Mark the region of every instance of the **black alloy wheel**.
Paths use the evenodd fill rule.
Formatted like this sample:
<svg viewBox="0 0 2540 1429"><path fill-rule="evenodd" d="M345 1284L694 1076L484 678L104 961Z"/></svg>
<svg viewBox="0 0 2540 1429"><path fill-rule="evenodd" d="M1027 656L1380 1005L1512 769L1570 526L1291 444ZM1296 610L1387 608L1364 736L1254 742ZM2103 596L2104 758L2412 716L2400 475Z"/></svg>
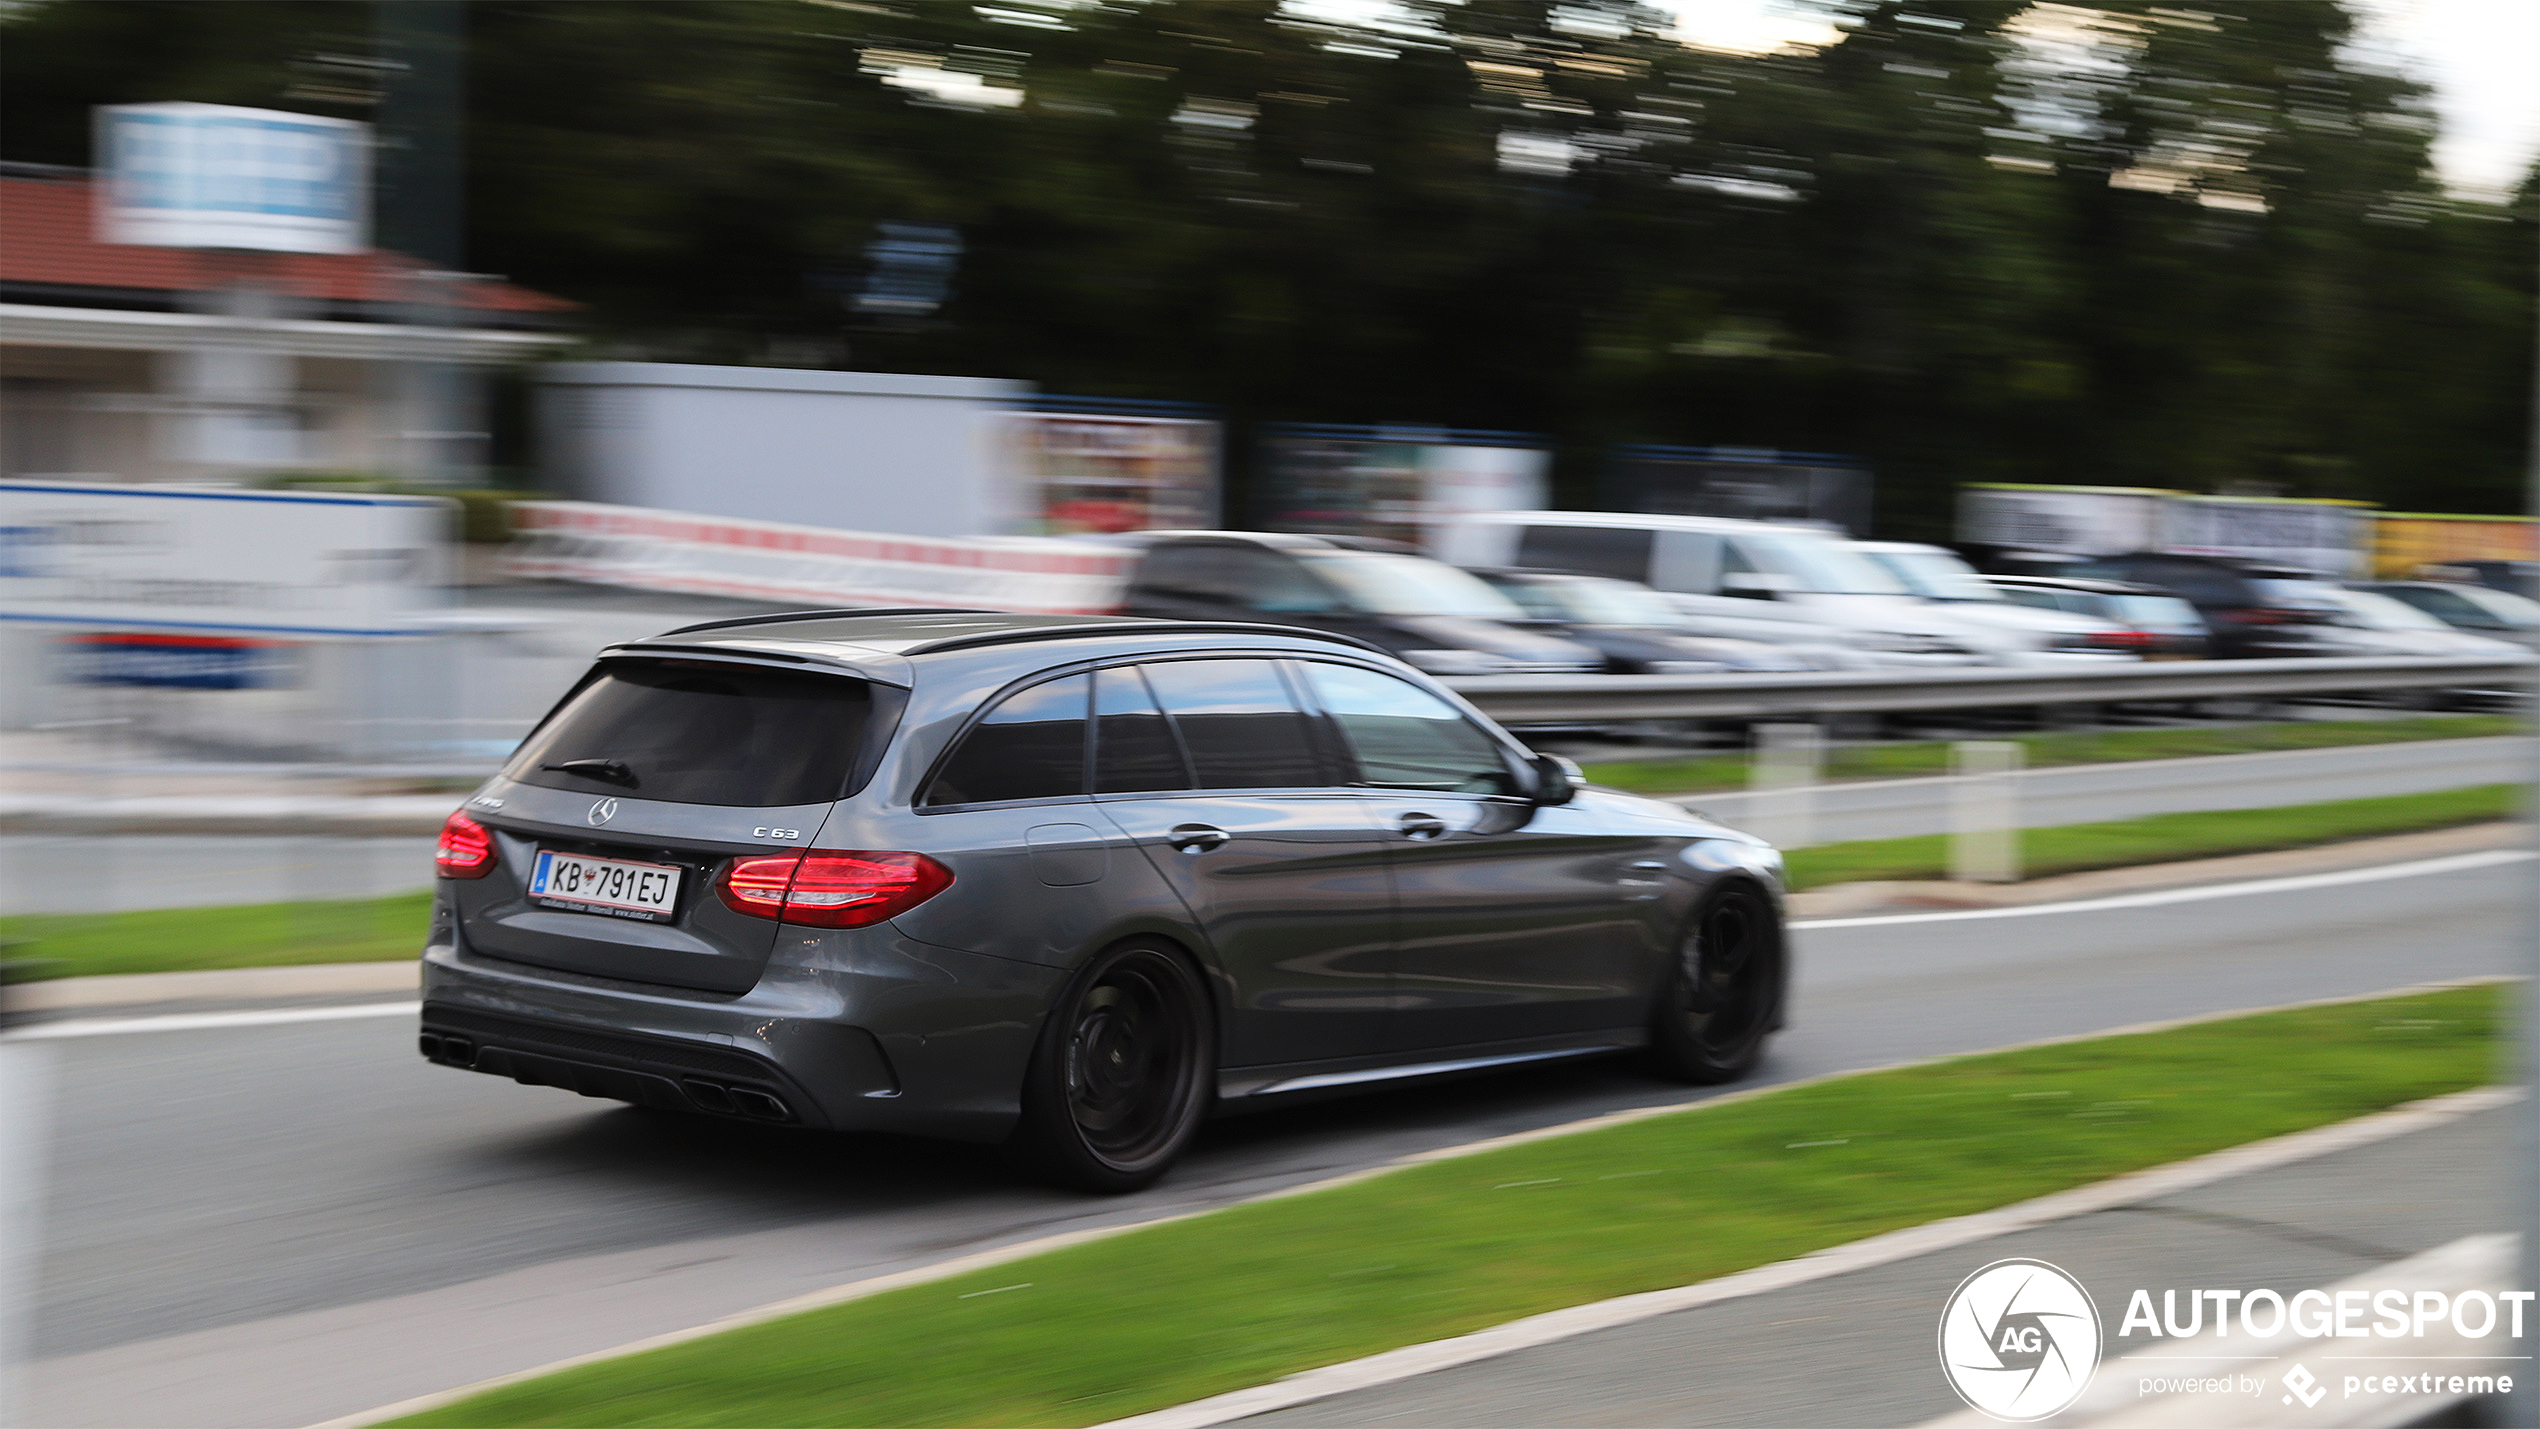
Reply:
<svg viewBox="0 0 2540 1429"><path fill-rule="evenodd" d="M1708 895L1688 922L1656 1007L1649 1058L1655 1069L1672 1078L1703 1084L1733 1081L1753 1069L1776 1022L1783 988L1783 936L1779 920L1763 892L1749 884L1731 883Z"/></svg>
<svg viewBox="0 0 2540 1429"><path fill-rule="evenodd" d="M1077 975L1047 1021L1027 1081L1015 1144L1045 1175L1085 1189L1116 1193L1142 1188L1159 1177L1187 1144L1207 1109L1215 1055L1203 987L1190 963L1163 947L1135 944L1108 950Z"/></svg>

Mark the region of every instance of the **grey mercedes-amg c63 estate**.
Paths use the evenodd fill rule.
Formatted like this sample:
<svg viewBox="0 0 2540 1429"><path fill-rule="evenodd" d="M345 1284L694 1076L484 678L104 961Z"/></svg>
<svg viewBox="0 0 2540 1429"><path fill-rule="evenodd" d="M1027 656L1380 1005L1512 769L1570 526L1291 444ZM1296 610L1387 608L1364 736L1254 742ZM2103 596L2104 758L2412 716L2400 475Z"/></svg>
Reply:
<svg viewBox="0 0 2540 1429"><path fill-rule="evenodd" d="M810 612L697 625L610 649L445 827L423 977L421 1052L437 1063L649 1106L815 1128L888 1130L1013 1144L1049 1174L1092 1189L1130 1190L1161 1175L1211 1109L1410 1077L1635 1050L1658 1072L1698 1082L1744 1074L1781 1020L1786 981L1779 856L1765 844L1670 806L1580 785L1566 761L1533 754L1421 673L1350 639L1285 628L927 610Z"/></svg>

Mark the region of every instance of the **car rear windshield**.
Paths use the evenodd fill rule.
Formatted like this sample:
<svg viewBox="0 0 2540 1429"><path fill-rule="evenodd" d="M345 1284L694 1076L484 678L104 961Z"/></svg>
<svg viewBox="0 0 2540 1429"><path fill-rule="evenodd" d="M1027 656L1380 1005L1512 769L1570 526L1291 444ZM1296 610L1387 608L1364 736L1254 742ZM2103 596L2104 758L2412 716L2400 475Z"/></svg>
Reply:
<svg viewBox="0 0 2540 1429"><path fill-rule="evenodd" d="M873 689L857 679L703 664L613 665L581 688L520 748L504 772L514 780L535 786L699 805L776 807L826 802L841 797L873 717Z"/></svg>

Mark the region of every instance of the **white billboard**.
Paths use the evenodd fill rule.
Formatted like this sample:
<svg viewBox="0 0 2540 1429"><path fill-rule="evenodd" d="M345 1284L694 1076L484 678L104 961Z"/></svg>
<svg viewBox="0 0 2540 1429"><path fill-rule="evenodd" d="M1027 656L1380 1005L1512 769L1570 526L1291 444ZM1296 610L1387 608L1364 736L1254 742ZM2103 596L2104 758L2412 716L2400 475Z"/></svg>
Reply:
<svg viewBox="0 0 2540 1429"><path fill-rule="evenodd" d="M367 126L356 122L276 111L194 103L160 103L101 107L96 114L96 153L105 181L98 187L98 238L121 244L312 253L355 253L369 246L369 139Z"/></svg>
<svg viewBox="0 0 2540 1429"><path fill-rule="evenodd" d="M417 618L438 607L453 512L446 501L418 497L0 481L0 621L52 627L314 637L418 634Z"/></svg>
<svg viewBox="0 0 2540 1429"><path fill-rule="evenodd" d="M2160 542L2165 505L2176 493L2154 489L2057 487L1974 484L1960 487L1957 538L1969 544L2030 552L2085 556L2109 555L2154 549Z"/></svg>

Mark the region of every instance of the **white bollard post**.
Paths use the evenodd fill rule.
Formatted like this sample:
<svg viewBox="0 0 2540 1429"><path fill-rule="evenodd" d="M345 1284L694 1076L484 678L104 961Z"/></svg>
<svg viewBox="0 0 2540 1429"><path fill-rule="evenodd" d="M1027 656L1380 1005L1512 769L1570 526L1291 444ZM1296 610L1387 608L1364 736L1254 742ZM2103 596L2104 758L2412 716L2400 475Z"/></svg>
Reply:
<svg viewBox="0 0 2540 1429"><path fill-rule="evenodd" d="M0 1039L0 1426L31 1424L29 1370L33 1362L33 1329L42 1188L48 1155L51 1065L48 1045Z"/></svg>
<svg viewBox="0 0 2540 1429"><path fill-rule="evenodd" d="M1785 851L1813 844L1814 789L1822 778L1824 747L1821 730L1814 724L1784 723L1755 726L1756 745L1750 772L1752 799L1751 830Z"/></svg>
<svg viewBox="0 0 2540 1429"><path fill-rule="evenodd" d="M2024 746L2012 741L1959 741L1952 746L1950 874L1955 881L2015 883L2021 876L2018 782L2024 759Z"/></svg>

